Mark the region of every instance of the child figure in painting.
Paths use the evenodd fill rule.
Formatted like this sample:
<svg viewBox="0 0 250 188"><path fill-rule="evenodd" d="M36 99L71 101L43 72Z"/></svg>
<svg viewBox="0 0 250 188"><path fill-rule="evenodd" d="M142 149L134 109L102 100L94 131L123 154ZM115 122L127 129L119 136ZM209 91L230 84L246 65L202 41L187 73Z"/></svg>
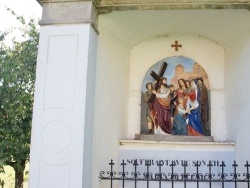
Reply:
<svg viewBox="0 0 250 188"><path fill-rule="evenodd" d="M152 109L152 105L151 101L152 97L153 86L151 82L150 82L146 84L147 91L144 94L144 102L147 103L146 112L146 116L148 127L148 134L152 134L154 133L153 128L154 128L152 119L150 113Z"/></svg>
<svg viewBox="0 0 250 188"><path fill-rule="evenodd" d="M171 121L171 126L173 126L173 122L176 109L177 101L178 97L177 92L175 89L173 84L171 84L168 86L170 89L170 96L171 98L170 105Z"/></svg>
<svg viewBox="0 0 250 188"><path fill-rule="evenodd" d="M186 110L185 111L184 102L183 98L178 98L178 103L177 105L176 114L174 118L172 133L174 135L186 135L188 134L187 131L186 117L186 113L188 113L196 107L191 107L190 109Z"/></svg>

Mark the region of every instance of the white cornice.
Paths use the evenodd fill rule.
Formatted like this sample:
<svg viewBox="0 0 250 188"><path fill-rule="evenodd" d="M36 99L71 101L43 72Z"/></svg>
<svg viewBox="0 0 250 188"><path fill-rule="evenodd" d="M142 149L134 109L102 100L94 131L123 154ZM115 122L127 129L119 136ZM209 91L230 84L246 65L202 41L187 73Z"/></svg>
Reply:
<svg viewBox="0 0 250 188"><path fill-rule="evenodd" d="M171 10L194 9L250 9L250 0L92 0L93 2L96 6L99 13L106 13L114 11L138 10ZM74 2L87 1L89 0L37 0L40 4L45 3L70 2Z"/></svg>
<svg viewBox="0 0 250 188"><path fill-rule="evenodd" d="M97 4L97 9L99 13L107 13L113 11L137 10L172 10L193 9L250 9L250 0L196 0L100 0L100 4Z"/></svg>

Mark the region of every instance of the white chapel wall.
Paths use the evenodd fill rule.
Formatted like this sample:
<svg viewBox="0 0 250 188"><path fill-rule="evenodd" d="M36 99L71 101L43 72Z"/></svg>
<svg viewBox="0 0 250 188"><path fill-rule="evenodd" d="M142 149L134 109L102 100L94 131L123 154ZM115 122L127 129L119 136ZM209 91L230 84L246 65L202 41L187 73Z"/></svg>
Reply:
<svg viewBox="0 0 250 188"><path fill-rule="evenodd" d="M213 41L202 37L189 35L172 35L168 36L156 37L143 42L132 48L130 59L129 97L128 128L128 138L133 139L136 134L140 133L140 118L141 86L144 76L150 67L159 61L167 57L183 55L192 59L201 65L207 73L209 81L211 94L211 135L214 137L215 141L227 141L227 133L225 121L225 109L224 96L225 92L224 87L224 49ZM175 51L171 46L177 39L182 46L179 51Z"/></svg>
<svg viewBox="0 0 250 188"><path fill-rule="evenodd" d="M102 28L106 26L106 22L101 15L99 21L99 29L100 33L98 37L97 54L96 77L95 104L94 140L93 157L93 187L100 187L99 183L105 183L105 181L99 181L99 171L107 169L107 165L112 158L117 162L120 146L118 140L125 137L127 130L127 117L129 74L129 51L122 46L117 40L108 33L105 33Z"/></svg>
<svg viewBox="0 0 250 188"><path fill-rule="evenodd" d="M250 35L241 39L239 36L239 40L234 42L232 46L225 51L226 56L225 77L225 88L226 92L225 96L226 110L226 122L228 129L228 136L229 140L236 142L235 155L236 160L244 164L250 157L249 142L250 144L250 135L249 137L250 129L249 117L250 111L250 102L249 98L250 88L249 80L250 62Z"/></svg>
<svg viewBox="0 0 250 188"><path fill-rule="evenodd" d="M111 158L117 161L119 154L120 146L118 140L126 138L129 139L134 139L134 136L140 132L140 120L141 84L147 70L158 61L167 57L182 55L191 58L202 66L208 75L211 93L211 133L214 137L215 141L227 141L227 133L225 119L224 82L225 74L224 76L225 67L224 50L222 47L210 40L202 37L187 35L177 35L157 37L151 39L143 42L134 47L130 51L122 46L122 44L108 33L105 33L102 29L104 22L100 22L99 26L100 34L98 38L96 73L95 110L94 134L93 163L93 187L99 187L98 175L101 170L106 169L108 163ZM178 52L170 47L176 39L184 46Z"/></svg>

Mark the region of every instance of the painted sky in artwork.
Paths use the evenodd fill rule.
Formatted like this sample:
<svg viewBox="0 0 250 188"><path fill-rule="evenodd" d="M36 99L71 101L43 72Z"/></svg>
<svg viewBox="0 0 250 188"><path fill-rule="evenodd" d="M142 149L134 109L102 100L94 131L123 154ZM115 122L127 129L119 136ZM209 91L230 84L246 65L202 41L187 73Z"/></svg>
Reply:
<svg viewBox="0 0 250 188"><path fill-rule="evenodd" d="M149 82L154 82L154 80L150 74L150 73L152 70L158 74L160 70L162 63L165 62L168 64L167 68L164 74L164 77L166 77L168 81L167 84L170 84L171 79L175 76L175 69L177 65L181 65L184 67L184 71L187 72L193 72L193 67L196 62L190 58L182 56L172 56L174 57L170 57L163 59L155 64L151 67L149 69L145 75L141 88L141 91L144 92L146 91L145 85Z"/></svg>

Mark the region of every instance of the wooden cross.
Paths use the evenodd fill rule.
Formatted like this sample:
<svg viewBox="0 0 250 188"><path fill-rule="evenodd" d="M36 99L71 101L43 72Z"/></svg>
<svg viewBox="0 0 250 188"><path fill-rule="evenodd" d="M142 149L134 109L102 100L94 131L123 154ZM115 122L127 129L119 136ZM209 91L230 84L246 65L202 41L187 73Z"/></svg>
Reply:
<svg viewBox="0 0 250 188"><path fill-rule="evenodd" d="M168 64L165 62L163 62L159 72L159 74L157 74L153 71L151 71L150 75L156 80L156 84L154 89L157 91L159 86L159 83L164 74Z"/></svg>
<svg viewBox="0 0 250 188"><path fill-rule="evenodd" d="M156 80L155 87L154 85L154 90L155 90L157 91L160 86L159 84L161 80L161 79L163 76L168 64L165 62L163 62L159 72L159 74L157 74L153 71L151 71L150 75ZM151 99L150 97L150 101L153 101L155 98L155 94L152 94Z"/></svg>
<svg viewBox="0 0 250 188"><path fill-rule="evenodd" d="M182 45L177 43L179 42L177 41L175 41L175 44L172 44L171 47L175 47L175 51L178 51L179 46L181 49Z"/></svg>

